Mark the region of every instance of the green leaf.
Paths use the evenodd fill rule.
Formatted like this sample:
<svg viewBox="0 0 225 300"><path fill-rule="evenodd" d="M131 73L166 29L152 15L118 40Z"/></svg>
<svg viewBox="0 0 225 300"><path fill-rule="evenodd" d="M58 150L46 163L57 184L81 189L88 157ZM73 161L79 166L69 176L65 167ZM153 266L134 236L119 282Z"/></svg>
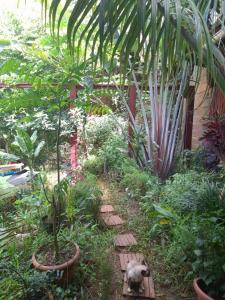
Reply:
<svg viewBox="0 0 225 300"><path fill-rule="evenodd" d="M225 84L224 86L225 75L222 69L225 64L225 59L221 49L214 42L214 36L215 32L207 17L210 13L210 9L212 0L192 0L188 1L176 0L165 0L161 1L143 0L78 0L74 2L70 0L65 1L61 0L52 0L50 3L50 18L53 31L56 23L60 26L63 17L68 11L69 17L67 24L67 31L68 43L73 52L77 38L81 40L78 43L80 49L84 40L86 53L91 48L93 58L96 57L102 61L108 59L107 52L112 53L111 58L111 66L119 51L121 62L123 59L122 73L127 74L123 67L128 65L129 56L132 55L137 58L141 55L146 58L143 61L144 69L148 71L148 75L154 70L155 66L154 60L156 56L160 58L162 72L163 76L168 75L172 78L176 71L177 66L188 60L192 67L197 64L201 68L206 66L209 72L225 94ZM224 10L218 8L218 17L215 23L223 28L224 26ZM116 43L113 42L115 33L119 37ZM46 5L48 0L41 0ZM57 12L61 14L57 20ZM80 26L85 18L84 26Z"/></svg>
<svg viewBox="0 0 225 300"><path fill-rule="evenodd" d="M37 139L37 130L35 130L32 135L31 138L32 144L36 144L35 143Z"/></svg>
<svg viewBox="0 0 225 300"><path fill-rule="evenodd" d="M225 273L225 263L222 267L222 268Z"/></svg>
<svg viewBox="0 0 225 300"><path fill-rule="evenodd" d="M153 204L154 209L161 215L168 218L175 218L175 215L170 212L170 211L163 208L159 205Z"/></svg>
<svg viewBox="0 0 225 300"><path fill-rule="evenodd" d="M29 154L30 153L26 143L22 137L21 136L17 136L16 135L15 140L12 144L13 145L19 148L19 149L22 154L23 155L28 156Z"/></svg>
<svg viewBox="0 0 225 300"><path fill-rule="evenodd" d="M201 239L197 239L196 241L196 245L199 247L202 247L203 246L205 241Z"/></svg>
<svg viewBox="0 0 225 300"><path fill-rule="evenodd" d="M199 249L195 249L197 250L194 250L195 255L198 257L200 257L202 255L202 251Z"/></svg>
<svg viewBox="0 0 225 300"><path fill-rule="evenodd" d="M19 142L19 144L21 147L21 152L22 150L23 149L24 149L24 153L29 154L29 153L32 154L33 150L33 144L29 135L26 131L20 128L21 129L17 129L17 135L16 137Z"/></svg>
<svg viewBox="0 0 225 300"><path fill-rule="evenodd" d="M43 141L41 141L36 148L34 152L34 157L38 157L38 156L40 152L43 148L45 144L45 142Z"/></svg>
<svg viewBox="0 0 225 300"><path fill-rule="evenodd" d="M20 159L18 156L11 154L0 151L0 160L7 161L16 161Z"/></svg>

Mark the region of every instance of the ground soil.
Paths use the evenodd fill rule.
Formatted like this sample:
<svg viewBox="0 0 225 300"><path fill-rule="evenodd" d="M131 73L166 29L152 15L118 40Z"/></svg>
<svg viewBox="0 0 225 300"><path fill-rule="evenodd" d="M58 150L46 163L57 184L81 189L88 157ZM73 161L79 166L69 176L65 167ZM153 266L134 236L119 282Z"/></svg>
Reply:
<svg viewBox="0 0 225 300"><path fill-rule="evenodd" d="M52 244L47 245L40 248L38 252L36 254L36 260L39 261L37 262L46 266L52 266L62 264L68 261L75 256L75 246L74 248L73 244L67 243L59 243L59 256L57 259L56 257L54 249L54 245Z"/></svg>

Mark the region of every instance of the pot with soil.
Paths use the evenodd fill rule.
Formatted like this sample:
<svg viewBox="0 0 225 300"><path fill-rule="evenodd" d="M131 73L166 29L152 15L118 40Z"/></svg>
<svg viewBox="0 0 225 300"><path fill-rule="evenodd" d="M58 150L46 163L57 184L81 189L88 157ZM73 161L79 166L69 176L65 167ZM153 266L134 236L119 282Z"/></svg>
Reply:
<svg viewBox="0 0 225 300"><path fill-rule="evenodd" d="M203 291L202 287L203 285L201 279L197 278L196 280L195 278L193 283L194 289L198 297L198 300L214 300L214 299L210 297Z"/></svg>
<svg viewBox="0 0 225 300"><path fill-rule="evenodd" d="M80 250L78 245L72 242L67 242L59 241L58 232L59 234L65 216L66 208L66 204L68 201L67 197L70 197L70 181L66 178L61 180L60 159L60 143L62 110L61 101L64 97L65 93L64 89L60 92L56 90L55 101L58 101L58 123L56 141L57 171L56 169L57 179L57 183L50 189L46 188L42 178L40 175L40 180L46 201L49 205L49 215L44 216L41 221L45 230L51 235L49 245L40 247L39 250L32 255L32 263L36 269L43 272L52 271L56 271L57 277L57 283L63 287L67 287L69 283L71 283L73 279L74 267L78 260L80 254Z"/></svg>
<svg viewBox="0 0 225 300"><path fill-rule="evenodd" d="M42 272L53 271L59 271L60 275L58 281L59 284L64 287L69 286L67 285L73 281L74 268L78 260L80 255L80 251L79 246L75 243L70 243L65 245L60 245L63 247L59 247L59 255L57 258L54 254L54 247L41 247L37 252L33 253L32 258L32 262L34 267L38 270Z"/></svg>

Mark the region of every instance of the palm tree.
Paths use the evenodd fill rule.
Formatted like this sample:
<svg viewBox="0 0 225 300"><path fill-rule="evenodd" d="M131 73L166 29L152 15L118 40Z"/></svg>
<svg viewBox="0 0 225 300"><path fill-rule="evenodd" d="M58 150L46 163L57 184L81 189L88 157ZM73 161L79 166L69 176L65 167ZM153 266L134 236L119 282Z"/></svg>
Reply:
<svg viewBox="0 0 225 300"><path fill-rule="evenodd" d="M187 60L193 65L206 66L210 74L225 94L225 74L223 68L225 61L222 51L218 49L218 38L215 38L219 28L223 29L225 16L224 11L224 5L222 0L110 0L69 0L65 1L59 0L51 0L49 14L53 32L57 24L59 30L64 14L69 11L70 16L67 23L67 34L69 46L73 48L75 43L85 41L85 49L91 48L91 52L103 62L111 48L111 61L119 51L121 58L127 62L130 54L134 55L137 58L142 56L146 72L148 73L154 68L155 56L161 57L161 69L163 74L167 74L173 72L177 63ZM47 4L48 0L42 0L43 3Z"/></svg>
<svg viewBox="0 0 225 300"><path fill-rule="evenodd" d="M67 24L67 32L68 44L72 52L84 45L87 55L91 55L98 62L102 64L111 62L109 72L112 72L115 61L119 56L120 66L120 71L123 75L132 74L132 80L137 84L138 92L144 123L145 140L141 145L143 150L140 159L143 165L151 164L156 174L163 178L167 177L173 165L181 130L183 105L183 100L190 77L194 72L196 87L198 83L202 67L206 67L210 78L225 94L225 59L223 53L222 35L218 34L219 30L223 30L225 18L223 0L217 0L75 0L51 0L50 4L49 13L51 27L54 33L59 30L66 12L70 14ZM144 84L149 86L149 95L151 110L151 119L148 118L134 70L140 69ZM136 129L135 119L132 123L135 133ZM47 7L47 0L42 0Z"/></svg>

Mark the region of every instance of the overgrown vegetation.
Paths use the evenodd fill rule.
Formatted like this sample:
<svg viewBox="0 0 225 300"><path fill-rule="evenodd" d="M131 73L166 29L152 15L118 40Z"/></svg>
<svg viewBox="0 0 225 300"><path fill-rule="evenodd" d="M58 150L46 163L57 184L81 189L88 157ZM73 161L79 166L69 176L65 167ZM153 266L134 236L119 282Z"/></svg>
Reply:
<svg viewBox="0 0 225 300"><path fill-rule="evenodd" d="M73 0L59 6L60 1L53 1L50 9L51 33L47 20L45 26L40 19L29 21L27 28L24 21L11 12L0 30L0 81L4 83L0 93L0 163L5 164L20 162L25 164L26 169L11 177L0 177L0 300L48 299L51 295L56 299L108 300L112 276L110 257L113 233L102 227L99 218L102 193L98 184L98 177L103 177L126 194L122 200L124 207L135 204L139 207L138 219L131 220L131 224L141 236L146 253L150 252L154 260L159 261L170 273L167 278L172 285L174 279L186 282L189 290L195 277L200 278L203 290L216 300L225 299L225 238L225 182L224 155L224 116L209 119L205 125L202 137L203 147L196 151L183 150L185 111L184 100L187 96L190 77L198 64L197 80L203 65L207 67L210 79L224 90L224 54L222 45L214 40L215 24L224 19L221 1L167 1L129 1L89 1L77 0L71 17L68 4L75 5ZM80 258L72 272L71 281L62 282L64 271L50 270L42 273L32 267L30 258L33 252L42 263L50 266L68 262L74 256L74 243L78 244L81 250ZM136 118L128 103L127 93L136 92ZM72 167L72 160L80 164L75 171ZM53 34L56 22L58 22L58 36ZM57 16L57 10L63 9L61 16ZM89 12L92 8L93 15L90 20ZM110 4L115 4L115 13L112 9Z"/></svg>

